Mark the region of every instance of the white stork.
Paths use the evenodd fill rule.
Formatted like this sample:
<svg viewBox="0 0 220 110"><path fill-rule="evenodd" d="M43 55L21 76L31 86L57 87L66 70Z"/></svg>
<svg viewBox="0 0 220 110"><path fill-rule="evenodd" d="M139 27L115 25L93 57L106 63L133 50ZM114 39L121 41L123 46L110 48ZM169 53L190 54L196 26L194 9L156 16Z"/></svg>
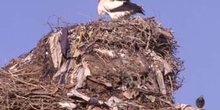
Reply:
<svg viewBox="0 0 220 110"><path fill-rule="evenodd" d="M98 0L98 2L97 13L101 15L108 15L113 19L117 19L131 16L132 15L138 13L140 13L144 15L144 11L142 7L138 5L131 2L129 1L131 0Z"/></svg>

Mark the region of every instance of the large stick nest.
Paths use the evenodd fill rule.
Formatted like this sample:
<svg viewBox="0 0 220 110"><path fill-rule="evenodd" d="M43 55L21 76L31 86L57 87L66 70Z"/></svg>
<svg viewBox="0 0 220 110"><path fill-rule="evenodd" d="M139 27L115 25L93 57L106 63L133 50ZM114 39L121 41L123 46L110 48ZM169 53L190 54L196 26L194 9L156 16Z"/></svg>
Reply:
<svg viewBox="0 0 220 110"><path fill-rule="evenodd" d="M73 25L70 27L61 27L45 36L39 41L37 46L29 52L11 60L6 66L1 69L0 74L0 108L9 109L72 109L101 109L106 110L110 109L130 110L167 109L172 109L174 104L173 99L173 94L181 85L181 80L178 79L178 75L182 68L182 61L175 56L178 46L170 29L164 28L152 18L133 18L128 20L118 20L106 21L100 20L87 23Z"/></svg>

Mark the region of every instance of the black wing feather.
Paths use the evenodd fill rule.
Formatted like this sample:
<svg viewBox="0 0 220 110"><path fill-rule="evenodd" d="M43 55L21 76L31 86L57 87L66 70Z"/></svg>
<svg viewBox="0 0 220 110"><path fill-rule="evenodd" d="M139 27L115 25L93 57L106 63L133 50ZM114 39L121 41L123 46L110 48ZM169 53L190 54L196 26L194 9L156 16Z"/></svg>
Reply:
<svg viewBox="0 0 220 110"><path fill-rule="evenodd" d="M111 10L108 11L112 12L125 11L129 11L134 10L132 11L136 12L140 13L144 15L144 11L142 7L136 4L129 2L124 2L122 6L115 8ZM122 1L124 0L120 0Z"/></svg>

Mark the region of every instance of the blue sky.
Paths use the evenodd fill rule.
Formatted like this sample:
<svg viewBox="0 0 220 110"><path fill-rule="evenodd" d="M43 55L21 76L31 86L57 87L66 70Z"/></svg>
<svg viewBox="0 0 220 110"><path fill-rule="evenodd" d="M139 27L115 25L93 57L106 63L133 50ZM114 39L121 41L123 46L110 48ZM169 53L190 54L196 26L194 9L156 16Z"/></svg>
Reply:
<svg viewBox="0 0 220 110"><path fill-rule="evenodd" d="M220 1L216 0L186 0L182 1L174 0L165 1L149 0L132 0L134 2L142 5L145 10L146 16L147 17L155 16L158 22L161 22L163 26L172 28L175 33L174 34L180 46L178 56L185 61L185 70L180 75L185 77L185 81L181 89L178 90L175 94L175 101L182 103L186 103L195 106L195 99L202 94L206 100L205 108L208 110L215 110L220 109L218 100L220 91L220 87L216 84L220 83L219 77L220 77L219 71L220 67L220 50L219 48L220 32L219 28L220 24L220 16L219 12L220 8ZM40 0L36 1L24 0L0 0L0 11L1 15L0 20L1 29L0 30L1 34L0 47L0 66L3 66L7 61L18 56L23 53L28 52L35 47L38 41L42 36L47 34L50 30L49 26L45 24L50 16L55 15L64 19L72 23L78 23L87 22L99 18L100 16L96 14L96 10L97 0L67 0L63 1L57 0ZM55 18L49 20L56 25Z"/></svg>

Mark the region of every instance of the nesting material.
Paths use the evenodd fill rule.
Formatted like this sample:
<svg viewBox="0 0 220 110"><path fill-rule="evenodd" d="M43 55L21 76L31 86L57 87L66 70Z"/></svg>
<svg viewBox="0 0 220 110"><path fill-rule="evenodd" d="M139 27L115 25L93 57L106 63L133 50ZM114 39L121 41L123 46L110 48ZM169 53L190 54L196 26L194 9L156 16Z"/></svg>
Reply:
<svg viewBox="0 0 220 110"><path fill-rule="evenodd" d="M95 109L108 110L145 110L174 109L173 93L181 86L181 82L178 78L179 73L182 69L183 63L180 59L175 56L178 46L171 30L163 27L152 18L142 18L138 17L125 20L119 20L105 21L101 20L85 23L72 25L71 27L65 27L59 28L54 32L50 32L39 41L36 47L29 52L11 60L6 66L1 69L0 74L0 108L11 109L62 109L91 110Z"/></svg>

